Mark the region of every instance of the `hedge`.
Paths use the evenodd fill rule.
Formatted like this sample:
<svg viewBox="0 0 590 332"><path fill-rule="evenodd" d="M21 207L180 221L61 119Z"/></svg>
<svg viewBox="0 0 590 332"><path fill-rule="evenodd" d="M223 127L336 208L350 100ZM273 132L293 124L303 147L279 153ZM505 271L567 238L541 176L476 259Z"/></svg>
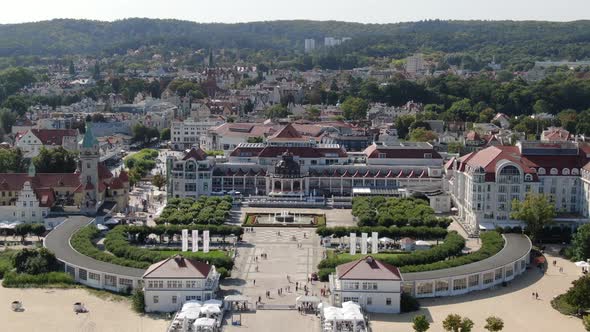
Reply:
<svg viewBox="0 0 590 332"><path fill-rule="evenodd" d="M504 246L504 240L500 234L492 231L493 232L487 232L481 233L480 237L482 242L482 246L479 250L472 253L449 259L427 264L403 266L399 270L404 273L428 271L449 268L460 266L476 262L490 257L498 253Z"/></svg>
<svg viewBox="0 0 590 332"><path fill-rule="evenodd" d="M13 288L20 288L44 286L61 287L66 287L75 283L71 275L63 272L52 272L34 275L28 274L18 274L15 272L9 272L4 275L2 283L2 287Z"/></svg>
<svg viewBox="0 0 590 332"><path fill-rule="evenodd" d="M419 251L415 251L410 254L405 254L401 255L393 254L388 257L384 255L380 257L382 261L398 267L430 263L446 259L460 254L465 245L465 240L457 232L449 232L445 238L443 243L427 250ZM321 261L317 268L334 268L339 265L355 260L355 257L337 257L330 257Z"/></svg>
<svg viewBox="0 0 590 332"><path fill-rule="evenodd" d="M167 204L156 221L157 224L215 224L219 225L224 223L230 215L230 211L232 207L233 200L231 196L219 197L212 197L202 196L197 200L190 198L175 198L168 200Z"/></svg>
<svg viewBox="0 0 590 332"><path fill-rule="evenodd" d="M378 232L380 237L389 237L393 239L399 239L405 237L419 238L425 240L435 240L444 238L448 232L446 228L421 226L417 227L409 226L399 227L395 226L387 227L380 226L372 227L367 226L363 227L321 227L316 230L317 234L323 237L333 235L338 238L347 236L351 233L355 233L359 236L361 232L371 234L371 232Z"/></svg>
<svg viewBox="0 0 590 332"><path fill-rule="evenodd" d="M101 251L92 243L92 239L98 236L100 232L95 226L88 226L75 233L71 240L72 247L83 254L98 260L129 267L144 269L155 263L178 253L178 251L156 250L141 248L134 246L129 243L127 229L135 226L118 226L107 233L105 240L105 247L110 253ZM183 256L212 264L219 268L223 268L229 271L233 268L233 260L222 251L214 250L208 253L198 252L182 252Z"/></svg>
<svg viewBox="0 0 590 332"><path fill-rule="evenodd" d="M426 200L414 198L387 198L379 196L375 197L354 197L352 207L352 213L358 220L360 226L383 226L388 227L394 225L399 227L406 226L415 226L438 227L447 228L452 221L450 218L439 218L435 216L435 213Z"/></svg>

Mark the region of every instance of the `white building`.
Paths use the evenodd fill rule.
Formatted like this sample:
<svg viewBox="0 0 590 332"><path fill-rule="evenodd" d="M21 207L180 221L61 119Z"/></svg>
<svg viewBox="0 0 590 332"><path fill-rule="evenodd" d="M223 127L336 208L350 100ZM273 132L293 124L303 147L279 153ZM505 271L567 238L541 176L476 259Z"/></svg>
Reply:
<svg viewBox="0 0 590 332"><path fill-rule="evenodd" d="M487 229L499 226L520 226L520 221L510 219L511 203L514 199L523 201L528 193L540 193L546 195L550 201L554 203L559 215L556 221L573 226L578 222L588 221L588 200L590 196L586 180L583 184L581 169L587 167L590 160L590 146L584 143L570 142L520 142L515 146L493 146L450 161L446 164L446 182L453 204L458 210L458 216L474 234L479 229Z"/></svg>
<svg viewBox="0 0 590 332"><path fill-rule="evenodd" d="M410 74L416 76L414 75L423 74L426 70L426 68L424 58L422 54L416 54L407 58L406 59L406 72Z"/></svg>
<svg viewBox="0 0 590 332"><path fill-rule="evenodd" d="M213 128L222 124L222 120L214 121L204 121L198 122L191 120L186 120L184 121L176 121L172 122L171 131L171 136L172 148L178 150L190 149L191 147L198 146L205 146L207 142L207 137L209 129Z"/></svg>
<svg viewBox="0 0 590 332"><path fill-rule="evenodd" d="M154 264L149 267L143 275L145 306L146 312L171 312L178 311L186 301L206 301L214 298L217 290L220 276L213 265L208 264L191 259L184 258L180 255L176 255L160 262Z"/></svg>
<svg viewBox="0 0 590 332"><path fill-rule="evenodd" d="M315 51L315 39L305 39L305 52L308 53L313 51L314 49Z"/></svg>
<svg viewBox="0 0 590 332"><path fill-rule="evenodd" d="M336 273L329 276L329 285L331 293L331 301L334 306L340 306L345 302L352 301L357 303L368 312L381 313L400 313L400 307L402 275L396 267L377 260L370 256L368 256L359 260L340 265L336 267Z"/></svg>
<svg viewBox="0 0 590 332"><path fill-rule="evenodd" d="M15 146L20 148L26 158L32 158L37 156L40 152L42 147L49 149L55 148L60 146L69 151L78 151L78 143L79 133L77 129L32 129L23 133L19 133L16 138Z"/></svg>

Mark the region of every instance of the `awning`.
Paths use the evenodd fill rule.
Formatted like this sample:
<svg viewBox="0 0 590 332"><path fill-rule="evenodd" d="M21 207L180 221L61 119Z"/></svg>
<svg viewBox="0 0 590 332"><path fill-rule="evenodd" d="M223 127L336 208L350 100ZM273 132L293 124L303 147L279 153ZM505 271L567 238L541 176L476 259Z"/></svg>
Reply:
<svg viewBox="0 0 590 332"><path fill-rule="evenodd" d="M535 258L534 261L535 264L538 265L544 264L546 261L545 257L543 256L539 256Z"/></svg>

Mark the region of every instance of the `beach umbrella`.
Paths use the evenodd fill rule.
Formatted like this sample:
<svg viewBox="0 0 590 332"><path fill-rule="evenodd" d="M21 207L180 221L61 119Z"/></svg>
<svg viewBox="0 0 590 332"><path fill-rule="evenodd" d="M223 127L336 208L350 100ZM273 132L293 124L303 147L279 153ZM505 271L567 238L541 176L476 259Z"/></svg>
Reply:
<svg viewBox="0 0 590 332"><path fill-rule="evenodd" d="M574 264L578 267L586 268L590 267L590 263L589 263L585 261L579 261Z"/></svg>

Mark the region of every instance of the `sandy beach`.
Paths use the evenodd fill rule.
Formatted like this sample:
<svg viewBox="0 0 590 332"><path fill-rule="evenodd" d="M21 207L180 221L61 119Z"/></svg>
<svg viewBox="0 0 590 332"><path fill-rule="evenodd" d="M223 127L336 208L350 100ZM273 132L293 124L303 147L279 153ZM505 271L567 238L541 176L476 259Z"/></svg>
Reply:
<svg viewBox="0 0 590 332"><path fill-rule="evenodd" d="M411 321L415 315L424 314L432 324L428 332L443 332L442 321L451 313L468 317L476 323L473 332L484 332L485 319L493 314L503 319L505 324L504 331L508 332L529 331L541 332L552 331L583 332L584 328L580 319L563 315L552 308L550 302L553 297L563 293L571 286L571 282L581 276L581 270L571 262L546 253L549 268L546 274L542 274L535 268L530 269L523 275L512 281L508 287L500 287L490 290L486 290L461 296L432 299L420 299L422 309L418 312L400 315L377 315L372 317L371 326L374 332L384 332L388 331L405 332L413 331ZM535 300L532 296L533 292L539 292L539 299ZM553 260L557 260L557 266L552 265ZM564 271L559 273L559 267L563 267Z"/></svg>
<svg viewBox="0 0 590 332"><path fill-rule="evenodd" d="M168 321L139 315L132 311L130 304L127 300L120 301L106 300L93 295L83 289L8 289L0 286L0 320L2 324L0 331L55 332L164 332L168 325ZM82 302L88 309L89 313L76 315L73 311L74 302ZM13 312L10 303L15 300L20 300L25 308L25 312Z"/></svg>

